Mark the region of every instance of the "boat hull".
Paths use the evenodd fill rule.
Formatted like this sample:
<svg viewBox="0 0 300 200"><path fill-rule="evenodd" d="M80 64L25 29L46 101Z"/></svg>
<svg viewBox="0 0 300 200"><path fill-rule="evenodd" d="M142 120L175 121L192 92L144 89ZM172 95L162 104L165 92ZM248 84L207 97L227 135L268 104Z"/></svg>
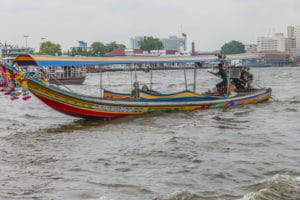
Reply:
<svg viewBox="0 0 300 200"><path fill-rule="evenodd" d="M131 115L139 115L152 112L188 111L215 108L224 108L241 105L252 104L267 101L271 95L271 89L262 89L240 96L215 100L191 101L174 102L172 101L157 102L147 101L146 102L140 101L105 99L80 95L75 93L65 91L53 86L47 86L37 80L30 80L28 82L29 89L39 99L50 107L65 114L77 117L86 118L110 118L123 117Z"/></svg>
<svg viewBox="0 0 300 200"><path fill-rule="evenodd" d="M80 77L76 77L61 79L52 79L50 78L49 82L50 84L63 85L78 85L82 84L85 80L86 77L84 76Z"/></svg>

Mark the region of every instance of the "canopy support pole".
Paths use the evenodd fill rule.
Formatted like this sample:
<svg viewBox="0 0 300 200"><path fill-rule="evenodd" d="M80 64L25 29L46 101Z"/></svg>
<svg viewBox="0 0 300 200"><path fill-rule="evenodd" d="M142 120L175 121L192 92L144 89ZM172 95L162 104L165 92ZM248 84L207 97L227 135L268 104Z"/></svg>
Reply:
<svg viewBox="0 0 300 200"><path fill-rule="evenodd" d="M227 82L227 94L231 91L229 91L230 77L230 65L229 68L227 64L228 69Z"/></svg>
<svg viewBox="0 0 300 200"><path fill-rule="evenodd" d="M136 64L134 65L135 75L135 82L137 82L137 77Z"/></svg>
<svg viewBox="0 0 300 200"><path fill-rule="evenodd" d="M195 63L194 72L194 81L193 88L193 92L196 92L196 86L197 72L197 63Z"/></svg>
<svg viewBox="0 0 300 200"><path fill-rule="evenodd" d="M151 65L150 66L150 90L152 90L153 78L153 71Z"/></svg>
<svg viewBox="0 0 300 200"><path fill-rule="evenodd" d="M186 71L186 67L184 63L184 72L185 86L186 91L187 89L187 82Z"/></svg>
<svg viewBox="0 0 300 200"><path fill-rule="evenodd" d="M100 75L100 96L102 99L103 95L103 82L102 79L103 81L102 73L103 73L101 70Z"/></svg>
<svg viewBox="0 0 300 200"><path fill-rule="evenodd" d="M129 65L130 77L130 79L131 83L130 81L131 85L131 91L133 88L133 76L131 68L131 65Z"/></svg>

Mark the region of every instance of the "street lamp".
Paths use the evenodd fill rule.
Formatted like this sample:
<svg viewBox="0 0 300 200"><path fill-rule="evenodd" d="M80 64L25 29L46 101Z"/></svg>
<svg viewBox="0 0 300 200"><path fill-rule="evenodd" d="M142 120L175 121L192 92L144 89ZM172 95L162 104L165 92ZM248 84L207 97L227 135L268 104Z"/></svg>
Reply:
<svg viewBox="0 0 300 200"><path fill-rule="evenodd" d="M25 41L26 46L25 44L26 50L27 48L27 40L29 36L30 35L24 35Z"/></svg>

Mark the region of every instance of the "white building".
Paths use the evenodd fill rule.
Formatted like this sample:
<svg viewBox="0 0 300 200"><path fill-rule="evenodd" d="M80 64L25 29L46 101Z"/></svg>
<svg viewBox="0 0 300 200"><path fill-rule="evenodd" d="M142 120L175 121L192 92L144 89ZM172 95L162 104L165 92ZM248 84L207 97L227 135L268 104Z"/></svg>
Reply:
<svg viewBox="0 0 300 200"><path fill-rule="evenodd" d="M259 37L257 41L257 51L286 51L285 40L283 33L275 33L273 37Z"/></svg>

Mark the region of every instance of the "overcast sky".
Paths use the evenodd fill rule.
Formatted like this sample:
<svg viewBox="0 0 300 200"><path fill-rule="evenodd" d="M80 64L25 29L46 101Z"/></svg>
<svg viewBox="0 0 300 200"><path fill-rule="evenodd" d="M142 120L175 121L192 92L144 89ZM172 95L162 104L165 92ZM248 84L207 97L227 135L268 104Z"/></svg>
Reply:
<svg viewBox="0 0 300 200"><path fill-rule="evenodd" d="M197 50L205 51L218 49L226 42L236 40L246 43L255 43L258 36L267 36L275 32L286 32L286 26L291 25L300 25L300 0L0 0L0 17L1 21L0 41L16 45L25 46L25 40L24 35L29 35L28 46L34 47L37 51L42 38L61 44L64 50L77 45L77 40L83 40L89 43L96 41L107 43L113 41L124 44L129 47L129 38L135 36L143 36L166 37L170 35L181 36L181 25L188 38L189 48L191 42L195 41Z"/></svg>

